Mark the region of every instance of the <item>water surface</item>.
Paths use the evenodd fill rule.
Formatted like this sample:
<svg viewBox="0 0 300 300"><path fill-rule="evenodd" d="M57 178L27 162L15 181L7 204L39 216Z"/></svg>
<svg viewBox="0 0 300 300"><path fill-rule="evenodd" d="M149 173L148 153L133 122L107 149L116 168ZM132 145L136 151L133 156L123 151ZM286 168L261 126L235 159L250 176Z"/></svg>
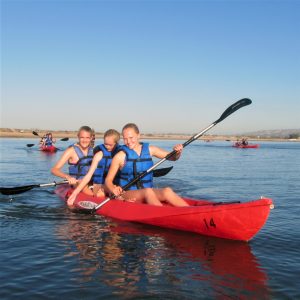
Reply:
<svg viewBox="0 0 300 300"><path fill-rule="evenodd" d="M272 198L275 205L266 224L254 239L248 243L223 240L149 226L121 222L100 216L92 216L72 213L53 192L53 188L37 188L12 198L0 195L1 244L0 249L0 299L195 299L300 299L299 271L300 267L299 251L300 245L299 223L300 207L300 144L289 142L264 142L259 149L232 149L230 142L210 142L196 141L185 148L182 158L176 162L167 162L160 166L174 165L174 169L165 177L156 178L156 187L170 186L181 195L198 199L202 198L218 201L253 200L263 196ZM0 139L1 168L0 175L1 186L6 187L53 182L54 178L49 171L62 153L48 154L41 152L35 147L27 148L26 143L35 143L37 139ZM169 149L178 141L156 141L152 144ZM62 150L73 141L58 144Z"/></svg>

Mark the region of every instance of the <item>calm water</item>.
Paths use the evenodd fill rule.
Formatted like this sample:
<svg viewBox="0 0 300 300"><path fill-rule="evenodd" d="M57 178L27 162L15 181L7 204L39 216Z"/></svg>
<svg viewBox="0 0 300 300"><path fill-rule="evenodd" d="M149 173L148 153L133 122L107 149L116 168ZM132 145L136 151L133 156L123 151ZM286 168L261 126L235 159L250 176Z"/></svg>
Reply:
<svg viewBox="0 0 300 300"><path fill-rule="evenodd" d="M234 149L229 142L209 142L197 141L185 148L182 159L174 163L174 169L167 176L156 179L156 186L170 186L182 195L197 198L204 198L217 201L252 200L264 195L273 199L275 205L265 226L253 240L248 243L230 241L141 225L120 222L99 216L91 216L71 213L64 204L53 192L53 188L37 188L11 198L0 194L1 243L0 248L0 299L228 299L300 299L300 260L299 256L300 242L300 143L261 143L260 149ZM37 139L0 139L1 167L0 185L4 187L53 182L54 178L48 171L62 153L46 154L34 148L26 149L26 143L35 143ZM169 149L179 141L153 141L153 144ZM62 149L72 142L60 142ZM169 166L169 161L160 167Z"/></svg>

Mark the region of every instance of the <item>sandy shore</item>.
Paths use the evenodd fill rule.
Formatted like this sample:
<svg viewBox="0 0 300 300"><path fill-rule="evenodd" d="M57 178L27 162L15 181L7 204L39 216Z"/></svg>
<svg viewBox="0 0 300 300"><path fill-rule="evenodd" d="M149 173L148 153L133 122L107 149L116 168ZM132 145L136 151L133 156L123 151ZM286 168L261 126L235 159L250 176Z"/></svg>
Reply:
<svg viewBox="0 0 300 300"><path fill-rule="evenodd" d="M48 131L41 131L34 129L18 129L4 128L0 128L0 138L34 138L35 136L32 132L33 130L39 133L40 137ZM189 139L192 135L174 134L142 134L141 137L147 139L177 139L182 140ZM54 138L62 138L66 137L73 138L77 138L77 131L61 131L49 130L49 132L52 132ZM104 133L100 132L96 132L96 138L103 138ZM210 139L211 137L212 136L207 136L203 138L206 139ZM214 137L215 140L215 138L219 138L222 139L219 137Z"/></svg>
<svg viewBox="0 0 300 300"><path fill-rule="evenodd" d="M48 131L35 129L20 129L4 128L0 128L0 138L32 138L36 137L32 132L33 130L39 133L40 137ZM177 134L142 134L141 137L143 139L179 140L188 140L193 135ZM241 137L229 135L210 135L208 134L201 137L200 136L200 140L210 141L217 140L232 141L236 141L236 139ZM77 131L61 131L49 130L49 132L52 132L54 138L63 138L67 137L71 139L73 138L76 139L77 137ZM288 139L272 138L263 138L259 139L251 137L246 137L252 141L289 141ZM96 132L96 139L100 139L104 137L102 132ZM299 139L292 141L300 141Z"/></svg>
<svg viewBox="0 0 300 300"><path fill-rule="evenodd" d="M35 129L18 129L4 128L0 128L0 137L13 138L31 138L35 137L32 132L33 130L37 132L41 136L47 132L49 132L44 130L42 131ZM189 139L192 135L176 134L142 134L142 138L153 139ZM77 136L77 131L60 131L50 130L48 131L53 133L53 137L58 138L68 137L71 138L76 138ZM100 132L96 132L96 138L103 138L104 133ZM213 136L206 136L205 139L209 139ZM221 137L213 137L216 138L220 138L221 140Z"/></svg>

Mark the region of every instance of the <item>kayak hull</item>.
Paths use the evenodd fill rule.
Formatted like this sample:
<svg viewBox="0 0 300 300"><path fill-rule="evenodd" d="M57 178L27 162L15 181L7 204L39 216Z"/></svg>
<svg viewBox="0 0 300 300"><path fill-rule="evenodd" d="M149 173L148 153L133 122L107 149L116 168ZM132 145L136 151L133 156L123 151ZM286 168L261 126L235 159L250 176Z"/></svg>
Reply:
<svg viewBox="0 0 300 300"><path fill-rule="evenodd" d="M235 144L231 147L240 148L259 148L259 144L255 144L241 145L237 145Z"/></svg>
<svg viewBox="0 0 300 300"><path fill-rule="evenodd" d="M125 202L121 200L113 199L108 202L99 209L96 213L104 216L126 221L142 223L167 228L197 233L203 235L234 240L249 241L257 234L264 225L268 217L273 204L271 199L265 198L244 203L216 203L205 200L196 200L184 198L190 205L189 207L175 207L167 205L162 206L156 206L140 203ZM98 204L105 199L89 196L80 192L74 203L75 207L82 210L79 203L82 201L89 201ZM60 186L56 188L55 193L61 198L66 200L71 191L68 186Z"/></svg>
<svg viewBox="0 0 300 300"><path fill-rule="evenodd" d="M49 146L41 146L40 149L41 151L46 152L54 153L54 151L55 153L58 149L53 145Z"/></svg>

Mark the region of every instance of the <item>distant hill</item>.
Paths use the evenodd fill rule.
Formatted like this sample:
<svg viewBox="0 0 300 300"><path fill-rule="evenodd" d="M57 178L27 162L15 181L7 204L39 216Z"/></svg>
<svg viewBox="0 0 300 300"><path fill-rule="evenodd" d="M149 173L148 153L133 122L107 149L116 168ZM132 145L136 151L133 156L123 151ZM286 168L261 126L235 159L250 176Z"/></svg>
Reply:
<svg viewBox="0 0 300 300"><path fill-rule="evenodd" d="M300 129L285 129L283 130L264 130L252 132L244 133L245 136L253 137L266 138L284 138L282 139L296 138L296 139L300 137Z"/></svg>
<svg viewBox="0 0 300 300"><path fill-rule="evenodd" d="M288 140L295 140L300 141L300 129L286 129L284 130L264 130L252 132L246 132L241 134L219 135L210 135L209 133L199 138L201 139L234 141L239 137L246 137L257 140L261 139ZM77 138L77 131L58 130L25 129L5 128L0 128L0 137L19 138L34 138L32 131L33 130L37 132L42 135L50 130L56 138L63 138L67 137L72 138ZM151 139L160 139L187 140L191 138L192 134L176 133L148 133L146 134L142 134L142 138ZM103 138L103 132L96 132L96 138Z"/></svg>

